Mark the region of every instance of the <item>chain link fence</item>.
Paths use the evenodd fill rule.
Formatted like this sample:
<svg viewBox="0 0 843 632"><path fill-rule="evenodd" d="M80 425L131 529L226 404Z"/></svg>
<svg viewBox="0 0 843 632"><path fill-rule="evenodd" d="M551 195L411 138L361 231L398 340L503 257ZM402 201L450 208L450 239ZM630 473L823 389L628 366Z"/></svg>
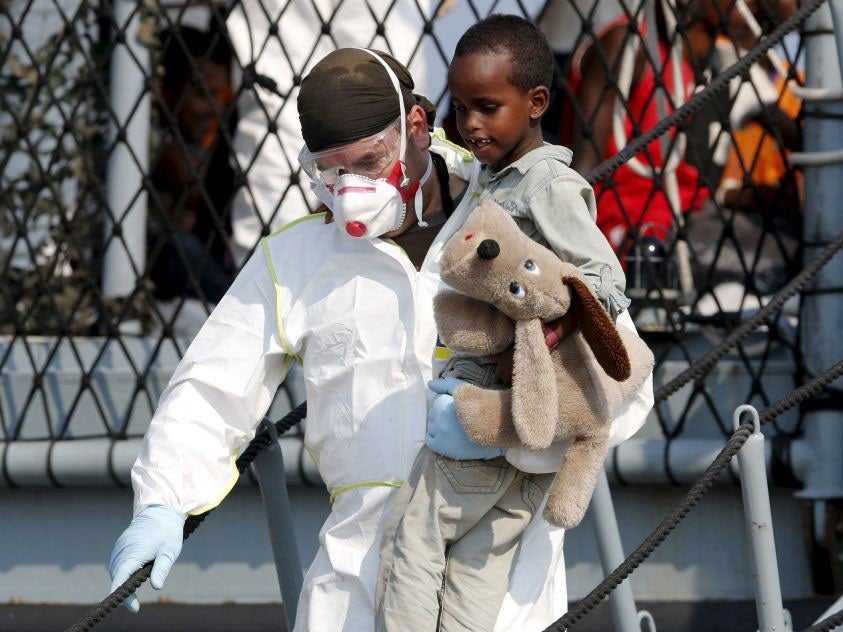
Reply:
<svg viewBox="0 0 843 632"><path fill-rule="evenodd" d="M457 142L444 75L456 41L469 25L491 13L517 13L538 21L558 58L552 106L542 122L547 139L574 149L574 167L584 174L661 120L730 65L796 8L787 0L562 0L540 1L441 0L243 0L226 3L111 0L0 0L0 429L2 444L141 437L170 373L192 337L263 235L316 208L295 161L301 144L294 100L302 77L317 60L338 46L364 46L389 51L411 69L419 91L436 103L440 123ZM625 266L634 320L658 354L657 387L722 339L801 269L803 184L787 157L801 146L802 39L795 32L767 58L677 129L655 141L596 186L599 224ZM729 436L731 405L747 402L763 407L776 399L769 386L803 382L797 302L729 356L735 371L745 377L723 402L723 377L697 381L679 393L678 404L657 408L658 434L668 440L698 432L695 423L715 424L714 432ZM784 437L799 433L798 413L777 428Z"/></svg>

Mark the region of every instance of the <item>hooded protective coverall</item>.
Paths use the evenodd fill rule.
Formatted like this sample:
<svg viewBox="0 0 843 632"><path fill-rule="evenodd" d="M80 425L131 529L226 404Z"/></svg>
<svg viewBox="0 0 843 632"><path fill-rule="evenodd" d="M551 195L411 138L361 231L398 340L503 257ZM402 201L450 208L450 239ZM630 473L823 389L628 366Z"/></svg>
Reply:
<svg viewBox="0 0 843 632"><path fill-rule="evenodd" d="M437 269L442 245L473 209L477 199L472 157L434 138L433 150L445 156L450 170L472 180L459 206L441 231L418 272L402 250L389 240L350 239L318 214L297 220L263 241L189 348L161 399L132 473L136 513L147 504L163 504L187 513L198 513L218 504L236 482L235 457L248 442L291 363L302 361L308 406L305 442L331 495L333 510L319 533L320 547L305 579L295 631L373 630L379 541L389 499L408 474L425 436L427 406L432 394L425 385L438 369L432 299L440 284ZM562 530L549 526L539 512L525 533L495 630L540 629L562 615L567 607ZM642 425L653 400L649 382L614 424L615 441L626 439ZM514 465L528 471L556 471L558 455L521 453Z"/></svg>

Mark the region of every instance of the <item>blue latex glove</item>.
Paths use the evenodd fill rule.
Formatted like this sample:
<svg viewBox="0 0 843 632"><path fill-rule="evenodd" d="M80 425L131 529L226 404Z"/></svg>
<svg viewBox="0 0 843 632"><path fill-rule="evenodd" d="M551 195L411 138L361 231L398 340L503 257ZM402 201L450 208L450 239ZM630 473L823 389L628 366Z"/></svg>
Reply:
<svg viewBox="0 0 843 632"><path fill-rule="evenodd" d="M161 505L150 505L139 512L132 520L129 526L118 538L113 548L109 562L109 572L112 578L110 593L124 583L130 576L147 562L155 559L150 578L151 586L157 590L162 588L165 580L182 547L185 516L177 510ZM137 613L140 606L137 596L133 593L122 603L130 612Z"/></svg>
<svg viewBox="0 0 843 632"><path fill-rule="evenodd" d="M505 449L482 446L471 441L466 434L459 420L452 394L457 387L465 383L461 380L454 378L444 378L429 382L429 387L437 393L428 412L425 442L428 448L439 455L458 460L490 459L501 456L505 453Z"/></svg>
<svg viewBox="0 0 843 632"><path fill-rule="evenodd" d="M450 377L448 378L441 378L432 380L428 382L428 387L437 394L444 394L453 395L455 390L460 386L466 384L466 381L456 378Z"/></svg>

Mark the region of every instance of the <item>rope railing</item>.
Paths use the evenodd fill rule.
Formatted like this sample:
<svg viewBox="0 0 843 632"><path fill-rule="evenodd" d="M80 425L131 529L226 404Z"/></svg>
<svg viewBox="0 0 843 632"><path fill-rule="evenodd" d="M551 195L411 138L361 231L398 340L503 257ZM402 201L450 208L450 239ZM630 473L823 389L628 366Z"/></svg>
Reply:
<svg viewBox="0 0 843 632"><path fill-rule="evenodd" d="M668 536L707 492L729 464L732 458L741 448L753 431L753 422L749 420L742 423L704 473L692 486L683 499L674 509L633 552L615 570L559 620L547 628L543 632L562 632L569 629L586 614L594 608L634 571ZM843 359L825 372L801 386L785 397L763 410L759 416L760 424L766 424L796 405L820 393L824 387L843 375Z"/></svg>
<svg viewBox="0 0 843 632"><path fill-rule="evenodd" d="M802 632L830 632L834 630L843 623L843 610L841 610L820 621L815 623L809 627L804 629Z"/></svg>
<svg viewBox="0 0 843 632"><path fill-rule="evenodd" d="M750 318L742 323L725 339L714 348L654 393L655 404L663 402L686 384L693 380L698 380L706 375L723 356L783 307L788 300L800 292L843 246L843 231L824 248L816 258L784 287L771 298L772 299Z"/></svg>
<svg viewBox="0 0 843 632"><path fill-rule="evenodd" d="M131 575L127 580L87 613L82 619L64 632L87 632L103 619L141 586L150 576L154 560L150 560ZM272 439L268 431L262 430L256 435L237 459L235 464L238 471L241 475L256 458L260 452L271 444ZM285 433L304 419L307 413L307 402L305 401L289 412L281 419L274 424L279 436ZM185 522L183 535L185 540L194 532L212 510L201 514L188 516Z"/></svg>

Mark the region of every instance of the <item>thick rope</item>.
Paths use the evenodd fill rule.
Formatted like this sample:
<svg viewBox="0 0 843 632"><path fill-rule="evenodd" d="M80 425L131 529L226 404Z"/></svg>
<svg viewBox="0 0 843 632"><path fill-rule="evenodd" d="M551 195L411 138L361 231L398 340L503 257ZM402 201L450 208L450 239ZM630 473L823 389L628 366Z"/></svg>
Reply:
<svg viewBox="0 0 843 632"><path fill-rule="evenodd" d="M802 632L830 632L835 629L843 623L843 609L818 622L803 630Z"/></svg>
<svg viewBox="0 0 843 632"><path fill-rule="evenodd" d="M750 419L741 424L718 455L700 478L695 482L682 501L633 552L630 556L572 609L556 622L547 628L544 632L561 632L567 630L596 606L637 568L668 536L713 485L717 479L753 432L754 424ZM820 393L827 386L843 374L843 359L826 372L803 385L784 398L763 410L759 415L760 423L764 425L796 405Z"/></svg>
<svg viewBox="0 0 843 632"><path fill-rule="evenodd" d="M136 591L150 576L154 561L149 561L134 573L119 587L92 609L80 620L64 632L87 632L121 604L128 596ZM235 462L238 471L241 475L255 459L262 450L270 445L272 440L268 431L264 430L257 434ZM278 436L282 435L305 418L307 413L307 403L303 402L275 423ZM189 516L185 522L183 536L185 540L192 534L211 510L195 516Z"/></svg>
<svg viewBox="0 0 843 632"><path fill-rule="evenodd" d="M689 382L704 377L724 355L766 321L768 317L778 312L790 298L802 291L805 287L820 270L843 246L843 231L834 240L827 245L808 267L804 269L783 288L773 296L771 300L753 316L745 321L713 349L655 392L654 397L656 404L664 401Z"/></svg>

